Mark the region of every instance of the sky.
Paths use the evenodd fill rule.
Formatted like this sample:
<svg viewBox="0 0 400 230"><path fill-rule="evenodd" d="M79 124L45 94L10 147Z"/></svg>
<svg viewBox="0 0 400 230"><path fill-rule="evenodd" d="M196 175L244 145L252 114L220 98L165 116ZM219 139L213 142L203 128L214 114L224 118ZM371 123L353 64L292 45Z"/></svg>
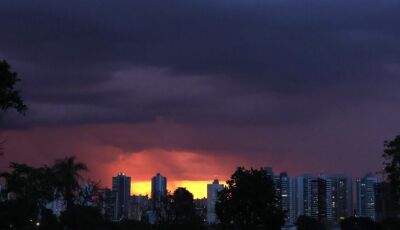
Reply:
<svg viewBox="0 0 400 230"><path fill-rule="evenodd" d="M122 171L131 176L133 194L149 193L149 180L158 172L167 177L170 191L182 185L192 191L196 197L206 196L206 184L217 178L227 180L237 166L256 167L272 166L277 173L285 171L292 175L323 172L327 174L343 173L354 177L381 170L383 143L400 133L400 15L400 2L396 0L379 1L369 0L360 1L350 0L324 1L296 0L183 0L165 1L161 0L117 1L92 0L80 1L51 1L5 0L0 2L0 59L6 59L22 80L18 86L29 109L24 117L12 111L1 115L1 134L6 141L4 155L0 157L0 170L6 170L10 161L23 162L38 166L51 163L56 159L73 155L90 166L86 178L101 181L104 186L110 186L112 177Z"/></svg>

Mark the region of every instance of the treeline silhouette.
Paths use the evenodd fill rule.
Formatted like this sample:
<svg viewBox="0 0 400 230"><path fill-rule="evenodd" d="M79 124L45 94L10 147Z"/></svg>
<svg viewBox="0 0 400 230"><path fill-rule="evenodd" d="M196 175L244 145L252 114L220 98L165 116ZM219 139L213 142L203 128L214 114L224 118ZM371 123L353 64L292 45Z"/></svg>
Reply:
<svg viewBox="0 0 400 230"><path fill-rule="evenodd" d="M168 198L166 218L154 225L150 225L145 220L141 222L126 220L115 222L109 221L104 218L102 210L103 206L102 191L98 183L83 180L82 173L87 171L87 166L83 163L76 161L75 157L67 157L63 159L56 160L52 166L33 167L25 164L11 163L9 172L2 172L0 176L5 179L6 187L0 195L0 229L69 229L75 230L86 229L191 229L203 229L202 221L195 213L193 194L184 188L177 188ZM58 218L48 206L55 203L63 207Z"/></svg>
<svg viewBox="0 0 400 230"><path fill-rule="evenodd" d="M199 229L258 229L279 230L283 226L285 214L278 207L279 199L274 189L273 181L264 169L247 169L240 167L234 172L224 189L220 192L216 207L217 215L221 222L214 226L206 225L200 217L196 215L193 196L186 188L178 188L167 198L165 218L152 225L145 219L138 221L124 219L118 222L109 221L104 216L102 210L103 206L102 193L99 183L83 180L82 173L89 170L84 163L76 161L75 157L68 157L55 161L52 166L33 167L25 164L11 163L9 172L0 173L7 185L0 195L0 229L48 229L56 230L69 229L73 230L94 229L106 230L119 229L189 229L194 230ZM341 230L390 230L399 229L400 220L393 218L377 223L368 218L349 217L341 222ZM300 216L296 223L298 230L320 230L329 229L327 226L308 216ZM64 208L58 217L48 206L53 202L61 202Z"/></svg>

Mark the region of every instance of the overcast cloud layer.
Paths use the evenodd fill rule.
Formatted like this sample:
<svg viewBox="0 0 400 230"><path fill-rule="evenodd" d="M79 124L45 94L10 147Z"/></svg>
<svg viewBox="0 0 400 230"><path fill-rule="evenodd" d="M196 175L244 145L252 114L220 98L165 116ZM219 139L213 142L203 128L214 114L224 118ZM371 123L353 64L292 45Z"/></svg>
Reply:
<svg viewBox="0 0 400 230"><path fill-rule="evenodd" d="M127 153L153 149L188 151L204 154L231 154L273 164L292 159L298 162L281 165L302 170L316 170L329 168L332 161L338 164L349 161L342 166L337 166L341 171L357 173L378 168L383 140L394 136L399 131L400 106L400 1L339 1L275 0L265 1L246 0L138 1L92 1L1 1L0 6L0 59L6 59L23 80L23 95L30 109L25 118L9 112L3 119L3 127L8 130L32 130L38 127L62 128L72 126L82 130L89 125L101 126L101 132L88 132L100 143L116 147ZM314 165L299 165L302 159L313 159ZM365 164L352 168L362 157ZM137 129L142 124L149 124L150 129Z"/></svg>

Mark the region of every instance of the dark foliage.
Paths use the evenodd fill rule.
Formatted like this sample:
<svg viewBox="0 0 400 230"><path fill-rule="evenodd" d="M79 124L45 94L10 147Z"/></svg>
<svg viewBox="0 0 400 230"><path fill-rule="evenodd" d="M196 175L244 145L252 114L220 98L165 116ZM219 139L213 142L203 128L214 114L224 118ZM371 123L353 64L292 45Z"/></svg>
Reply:
<svg viewBox="0 0 400 230"><path fill-rule="evenodd" d="M27 109L27 107L24 103L20 95L19 91L15 89L15 84L21 80L17 77L17 73L11 71L10 65L5 61L0 61L0 116L2 112L6 112L8 109L13 108L20 113L24 114ZM0 141L0 157L4 154L3 150L4 146L3 146L6 140L2 139Z"/></svg>
<svg viewBox="0 0 400 230"><path fill-rule="evenodd" d="M398 209L400 206L400 135L396 136L394 140L389 141L385 141L384 146L385 147L383 156L385 160L384 165L384 169L387 174L387 178L392 187L393 196L395 200L393 201L396 205Z"/></svg>
<svg viewBox="0 0 400 230"><path fill-rule="evenodd" d="M296 222L296 224L297 230L324 230L326 229L324 225L317 220L313 218L308 216L302 215L303 216L299 216Z"/></svg>
<svg viewBox="0 0 400 230"><path fill-rule="evenodd" d="M125 219L121 221L116 223L112 222L109 222L105 223L105 229L110 230L151 230L156 229L155 227L145 222L141 222L134 220L127 220Z"/></svg>
<svg viewBox="0 0 400 230"><path fill-rule="evenodd" d="M5 178L7 186L6 190L2 193L0 199L6 200L0 203L0 226L4 228L11 225L15 229L31 229L32 226L37 229L36 223L39 223L41 229L57 229L57 220L45 206L47 203L57 199L63 199L67 205L67 209L63 215L63 224L75 225L74 220L75 214L84 209L73 204L77 203L90 204L95 204L92 196L98 191L96 183L85 188L92 188L83 190L79 183L81 177L80 172L87 170L86 165L80 162L76 162L74 157L69 157L61 160L57 160L52 167L45 166L37 168L32 167L25 164L11 163L9 172L0 173L0 177ZM88 207L87 219L84 221L92 223L100 221L96 216L94 211ZM72 207L75 210L71 211Z"/></svg>
<svg viewBox="0 0 400 230"><path fill-rule="evenodd" d="M56 184L58 190L66 202L66 208L68 209L73 206L74 198L78 194L80 189L79 180L82 179L80 172L87 171L87 167L84 163L76 162L75 157L67 157L56 161L53 167L53 172L57 179Z"/></svg>
<svg viewBox="0 0 400 230"><path fill-rule="evenodd" d="M47 167L36 168L23 164L11 163L10 166L11 172L1 173L0 176L5 178L7 182L7 194L2 194L5 196L9 196L10 199L0 203L0 221L0 225L14 226L14 228L28 228L39 221L39 214L45 209L44 205L53 199L52 178L51 170Z"/></svg>
<svg viewBox="0 0 400 230"><path fill-rule="evenodd" d="M38 222L38 210L36 205L34 202L27 200L8 200L0 203L0 229L29 229L34 227L34 223Z"/></svg>
<svg viewBox="0 0 400 230"><path fill-rule="evenodd" d="M53 213L52 210L46 209L42 209L41 211L41 215L40 226L39 226L41 230L63 230L63 228L61 224L59 222L57 218Z"/></svg>
<svg viewBox="0 0 400 230"><path fill-rule="evenodd" d="M63 226L67 226L69 230L70 229L76 230L99 229L104 229L104 220L102 215L98 208L89 206L74 205L67 210L62 213L60 217L60 221Z"/></svg>
<svg viewBox="0 0 400 230"><path fill-rule="evenodd" d="M189 192L186 188L177 188L174 192L171 198L171 203L172 221L167 229L202 229L202 224L200 218L196 215L194 203L193 198L193 194Z"/></svg>
<svg viewBox="0 0 400 230"><path fill-rule="evenodd" d="M11 71L10 65L5 61L0 61L0 110L5 111L11 108L15 109L19 112L24 113L28 107L24 103L20 95L19 91L15 89L15 84L21 80L17 77L17 73Z"/></svg>
<svg viewBox="0 0 400 230"><path fill-rule="evenodd" d="M379 224L369 218L361 217L351 217L347 218L340 223L341 229L342 230L378 230L380 229Z"/></svg>
<svg viewBox="0 0 400 230"><path fill-rule="evenodd" d="M173 221L174 224L183 224L191 222L192 220L195 216L195 210L193 200L193 194L189 192L186 188L177 188L174 192L172 196L171 204L171 208L174 214Z"/></svg>
<svg viewBox="0 0 400 230"><path fill-rule="evenodd" d="M388 218L390 219L386 219L381 222L381 230L399 230L400 228L400 219L398 218Z"/></svg>
<svg viewBox="0 0 400 230"><path fill-rule="evenodd" d="M7 182L7 187L8 191L13 193L20 200L29 201L37 204L38 208L43 206L49 200L53 199L53 188L54 176L51 169L46 166L38 168L32 167L25 164L11 163L9 167L11 170L11 172L1 173L0 176L5 178Z"/></svg>
<svg viewBox="0 0 400 230"><path fill-rule="evenodd" d="M220 192L218 201L216 205L216 211L219 218L223 225L228 228L251 229L260 229L279 230L284 223L284 213L278 208L279 200L275 193L274 185L272 179L268 176L266 171L262 169L258 170L254 169L247 170L242 167L239 167L227 182L227 186Z"/></svg>

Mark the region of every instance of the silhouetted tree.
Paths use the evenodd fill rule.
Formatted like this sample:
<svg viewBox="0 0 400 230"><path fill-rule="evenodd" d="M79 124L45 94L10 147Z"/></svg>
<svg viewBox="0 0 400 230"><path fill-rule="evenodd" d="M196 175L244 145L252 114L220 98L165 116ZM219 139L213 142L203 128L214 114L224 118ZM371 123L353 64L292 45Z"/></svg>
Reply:
<svg viewBox="0 0 400 230"><path fill-rule="evenodd" d="M1 118L1 112L5 112L11 108L17 109L16 110L21 113L25 113L27 107L24 103L20 95L19 91L15 89L15 84L21 80L17 77L17 73L11 71L10 65L5 61L0 61L0 120ZM4 138L0 138L0 156L4 154L3 151L3 146L5 142Z"/></svg>
<svg viewBox="0 0 400 230"><path fill-rule="evenodd" d="M216 212L222 224L230 228L249 229L257 229L280 230L282 225L284 224L284 214L278 206L279 200L276 195L272 178L268 176L266 171L262 169L258 170L251 168L249 171L240 166L227 182L227 186L219 193L219 197L216 206Z"/></svg>
<svg viewBox="0 0 400 230"><path fill-rule="evenodd" d="M56 161L52 169L53 169L54 174L57 179L56 186L62 197L66 203L66 209L69 210L74 204L75 197L79 196L78 195L80 190L80 186L79 182L82 178L80 173L88 170L86 165L80 162L76 162L75 157L68 157Z"/></svg>
<svg viewBox="0 0 400 230"><path fill-rule="evenodd" d="M58 220L57 216L54 214L52 210L48 209L42 209L41 212L40 226L39 226L41 230L62 230L62 227Z"/></svg>
<svg viewBox="0 0 400 230"><path fill-rule="evenodd" d="M24 103L20 95L19 91L15 89L15 84L21 80L17 77L17 73L11 71L10 65L5 61L0 61L0 110L5 111L11 108L15 109L19 112L24 113L28 107Z"/></svg>
<svg viewBox="0 0 400 230"><path fill-rule="evenodd" d="M76 202L77 204L85 206L86 205L94 205L99 206L102 201L102 190L100 187L100 182L90 181L87 182L87 183L79 187L78 198Z"/></svg>
<svg viewBox="0 0 400 230"><path fill-rule="evenodd" d="M297 230L325 230L325 229L324 225L317 220L313 218L308 216L302 215L297 218L296 224Z"/></svg>
<svg viewBox="0 0 400 230"><path fill-rule="evenodd" d="M1 173L0 176L5 178L7 186L6 192L9 199L0 203L0 210L4 210L7 212L0 212L0 220L1 224L9 226L11 225L16 227L22 228L27 226L31 226L33 222L35 223L39 221L39 217L42 210L45 210L45 204L53 199L54 199L53 186L51 182L51 170L47 167L36 168L23 164L11 163L10 166L11 171L6 173Z"/></svg>
<svg viewBox="0 0 400 230"><path fill-rule="evenodd" d="M347 218L340 223L341 229L342 230L379 230L380 228L378 224L376 222L369 218L363 217L350 217L348 218Z"/></svg>
<svg viewBox="0 0 400 230"><path fill-rule="evenodd" d="M61 224L69 229L99 229L104 223L102 216L97 206L100 194L99 184L94 182L90 182L82 186L79 183L82 177L80 173L87 170L86 165L76 161L74 157L67 157L61 160L57 160L52 167L45 166L37 168L25 164L11 163L9 172L0 173L0 177L5 178L7 186L4 192L5 196L0 197L0 229L7 229L11 227L13 229L38 229L37 223L39 223L41 229L49 229L56 230L62 228L62 226L52 212L45 207L48 203L57 199L64 199L66 206L66 210L62 213Z"/></svg>
<svg viewBox="0 0 400 230"><path fill-rule="evenodd" d="M392 187L393 196L395 199L394 203L396 204L396 208L400 207L400 135L396 136L394 140L384 142L384 147L385 147L383 156L385 160L384 163L384 169L387 174L387 178Z"/></svg>
<svg viewBox="0 0 400 230"><path fill-rule="evenodd" d="M39 211L36 204L34 202L27 200L16 199L14 200L7 200L0 203L0 229L28 229L34 225L38 220L38 215Z"/></svg>
<svg viewBox="0 0 400 230"><path fill-rule="evenodd" d="M400 219L398 218L390 218L383 220L381 223L381 230L396 230L400 229Z"/></svg>
<svg viewBox="0 0 400 230"><path fill-rule="evenodd" d="M193 198L193 194L189 192L186 188L182 188L180 187L175 190L171 198L171 203L172 221L173 229L199 229L201 226L201 221L196 214L195 209Z"/></svg>
<svg viewBox="0 0 400 230"><path fill-rule="evenodd" d="M0 176L5 178L7 186L7 191L15 194L17 199L26 200L30 200L35 202L42 206L48 201L53 199L53 185L51 180L52 174L51 169L45 166L37 168L32 167L25 164L11 163L9 167L11 170L10 172L2 173L1 172Z"/></svg>
<svg viewBox="0 0 400 230"><path fill-rule="evenodd" d="M105 221L99 209L95 207L91 206L74 205L68 209L63 212L60 217L60 221L62 225L68 227L68 229L77 230L97 229L99 230L104 228Z"/></svg>

